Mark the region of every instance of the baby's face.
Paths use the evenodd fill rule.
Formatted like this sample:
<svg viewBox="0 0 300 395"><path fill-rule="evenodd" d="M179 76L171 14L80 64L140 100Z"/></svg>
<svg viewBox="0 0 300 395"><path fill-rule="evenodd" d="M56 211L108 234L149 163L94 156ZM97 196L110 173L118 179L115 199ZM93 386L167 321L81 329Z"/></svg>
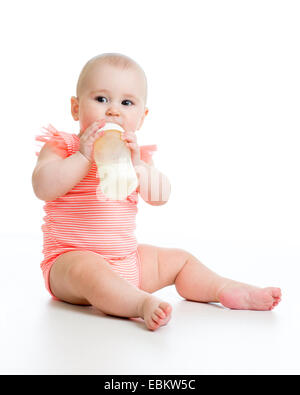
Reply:
<svg viewBox="0 0 300 395"><path fill-rule="evenodd" d="M140 129L149 110L145 106L145 82L140 71L133 68L126 69L124 70L118 67L105 64L97 64L97 62L91 66L86 76L80 93L78 98L72 97L71 101L73 120L79 120L80 124L80 136L90 124L100 119L104 119L108 122L118 123L126 131L135 131Z"/></svg>

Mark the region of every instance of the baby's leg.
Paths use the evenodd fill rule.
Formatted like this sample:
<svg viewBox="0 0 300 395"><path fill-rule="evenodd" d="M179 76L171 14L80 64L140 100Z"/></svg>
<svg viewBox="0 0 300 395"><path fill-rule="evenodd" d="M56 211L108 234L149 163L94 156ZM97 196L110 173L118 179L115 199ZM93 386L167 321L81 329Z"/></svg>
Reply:
<svg viewBox="0 0 300 395"><path fill-rule="evenodd" d="M149 329L154 330L160 326L166 324L169 318L171 310L171 306L167 303L137 288L128 282L113 271L108 263L99 254L89 251L71 251L63 254L57 258L50 271L50 287L53 294L58 298L69 303L84 305L92 305L107 314L122 317L140 317L144 319L146 324Z"/></svg>
<svg viewBox="0 0 300 395"><path fill-rule="evenodd" d="M149 245L140 244L138 248L142 267L142 281L141 288L148 292L152 292L169 285L175 284L177 290L180 295L188 300L202 302L220 302L225 306L234 309L270 310L280 302L281 292L279 288L259 288L247 284L234 281L223 277L210 270L191 254L181 249L169 248L162 248Z"/></svg>

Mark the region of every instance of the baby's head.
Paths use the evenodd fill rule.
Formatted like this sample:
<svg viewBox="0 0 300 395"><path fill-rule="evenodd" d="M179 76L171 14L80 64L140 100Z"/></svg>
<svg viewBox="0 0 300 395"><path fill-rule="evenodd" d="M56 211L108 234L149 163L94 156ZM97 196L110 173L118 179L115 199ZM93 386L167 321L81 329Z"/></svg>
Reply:
<svg viewBox="0 0 300 395"><path fill-rule="evenodd" d="M89 60L84 67L81 72L77 83L76 96L71 98L71 110L74 121L80 121L80 135L92 123L97 120L104 119L108 122L118 123L126 131L135 131L141 128L145 117L148 113L148 108L146 108L147 94L147 82L145 74L141 67L132 59L124 55L115 53L105 53Z"/></svg>

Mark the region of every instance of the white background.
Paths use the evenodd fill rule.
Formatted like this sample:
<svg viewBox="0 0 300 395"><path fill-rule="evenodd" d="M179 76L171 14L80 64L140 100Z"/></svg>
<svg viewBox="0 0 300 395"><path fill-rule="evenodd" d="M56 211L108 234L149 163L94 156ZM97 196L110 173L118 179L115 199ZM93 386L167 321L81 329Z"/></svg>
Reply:
<svg viewBox="0 0 300 395"><path fill-rule="evenodd" d="M71 117L70 97L74 95L78 76L86 61L98 54L106 52L120 52L133 58L143 67L148 79L148 102L149 114L137 136L140 144L157 144L158 150L154 157L154 164L170 178L172 189L170 201L162 207L151 207L140 200L137 222L137 237L140 242L185 248L202 257L211 267L244 280L269 285L281 285L292 300L296 300L299 274L300 200L299 174L300 86L300 5L298 1L257 1L136 0L28 1L0 2L1 70L0 76L1 136L1 186L0 225L1 243L12 246L15 237L18 250L17 237L34 245L32 267L38 268L41 251L41 228L44 204L34 196L30 178L35 165L38 145L33 139L49 122L59 130L77 134L79 126ZM7 266L8 253L1 261L2 269ZM15 281L9 274L6 286ZM292 358L290 367L296 368Z"/></svg>
<svg viewBox="0 0 300 395"><path fill-rule="evenodd" d="M31 185L31 176L36 160L35 153L38 144L33 140L41 127L50 123L60 130L77 134L79 126L70 115L70 97L74 95L78 75L88 59L103 52L121 52L133 58L146 70L149 87L149 114L138 136L139 144L158 144L158 150L154 158L156 166L169 176L172 186L172 195L168 205L159 208L145 207L138 222L142 234L143 223L150 231L181 232L182 228L202 239L286 240L297 243L300 237L299 182L299 107L300 103L299 2L295 1L126 1L28 1L12 1L1 4L0 22L1 36L1 169L3 189L1 195L1 232L39 232L42 203L35 198Z"/></svg>

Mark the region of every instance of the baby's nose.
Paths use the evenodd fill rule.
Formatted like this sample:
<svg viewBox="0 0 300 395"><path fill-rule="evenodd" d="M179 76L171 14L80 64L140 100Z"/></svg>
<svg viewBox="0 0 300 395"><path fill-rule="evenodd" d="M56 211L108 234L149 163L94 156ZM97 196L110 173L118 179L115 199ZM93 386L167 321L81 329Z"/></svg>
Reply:
<svg viewBox="0 0 300 395"><path fill-rule="evenodd" d="M120 113L119 109L115 106L111 106L107 109L106 114L107 115L111 115L109 116L114 115L112 116L120 115Z"/></svg>

